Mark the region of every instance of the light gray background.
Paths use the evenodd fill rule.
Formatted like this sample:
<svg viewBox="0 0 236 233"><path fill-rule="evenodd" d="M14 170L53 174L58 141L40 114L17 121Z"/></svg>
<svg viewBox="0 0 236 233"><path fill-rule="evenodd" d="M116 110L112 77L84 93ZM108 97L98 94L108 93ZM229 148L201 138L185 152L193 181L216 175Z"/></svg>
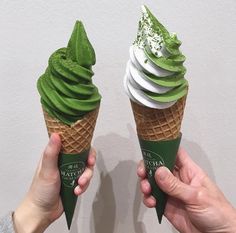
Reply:
<svg viewBox="0 0 236 233"><path fill-rule="evenodd" d="M236 131L236 75L236 0L202 0L198 1L188 0L149 0L145 1L109 0L87 0L82 1L68 0L35 1L23 0L0 0L0 7L0 157L0 215L15 209L28 188L41 153L48 140L36 86L37 77L44 72L50 54L55 50L66 45L76 19L80 19L84 22L89 37L96 51L97 59L94 81L99 88L103 97L93 143L98 152L98 159L93 180L85 195L79 199L78 210L71 232L96 233L115 233L134 232L138 233L175 232L166 220L159 226L153 209L149 210L141 203L141 196L136 175L136 165L141 156L135 131L135 127L130 105L123 88L123 80L129 47L135 38L140 11L140 5L145 3L168 29L177 33L182 43L182 50L187 58L186 65L188 72L186 76L189 81L190 89L182 130L183 134L182 146L186 148L194 160L198 162L218 184L232 204L236 204L235 186L236 174L236 151L235 147ZM65 219L63 215L47 232L66 232Z"/></svg>

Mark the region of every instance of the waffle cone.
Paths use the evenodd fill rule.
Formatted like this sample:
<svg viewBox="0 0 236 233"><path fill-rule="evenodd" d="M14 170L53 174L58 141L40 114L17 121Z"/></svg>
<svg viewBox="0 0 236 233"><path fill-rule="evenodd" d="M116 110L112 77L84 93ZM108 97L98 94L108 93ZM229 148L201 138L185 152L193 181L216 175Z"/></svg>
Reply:
<svg viewBox="0 0 236 233"><path fill-rule="evenodd" d="M99 107L96 109L88 113L81 119L76 122L70 126L67 125L52 117L44 110L43 110L45 122L47 127L47 129L49 136L53 133L59 133L61 137L62 145L61 152L65 154L78 154L82 152L90 147L93 134L96 123L96 120L98 115Z"/></svg>
<svg viewBox="0 0 236 233"><path fill-rule="evenodd" d="M168 108L164 109L155 109L140 105L136 103L131 100L131 104L136 124L136 127L138 136L144 140L151 141L158 141L169 140L178 138L179 135L184 112L185 105L186 99L186 95L180 99L172 106Z"/></svg>

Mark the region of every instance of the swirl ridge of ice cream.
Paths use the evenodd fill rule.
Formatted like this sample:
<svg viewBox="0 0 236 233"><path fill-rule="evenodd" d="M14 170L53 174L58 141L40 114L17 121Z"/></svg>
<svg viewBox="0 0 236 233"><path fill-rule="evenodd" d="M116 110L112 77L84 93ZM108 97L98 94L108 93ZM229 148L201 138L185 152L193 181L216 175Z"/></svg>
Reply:
<svg viewBox="0 0 236 233"><path fill-rule="evenodd" d="M136 40L130 48L129 55L130 53L130 58L127 64L126 73L124 83L126 91L131 100L151 108L162 109L170 107L179 99L186 95L188 90L188 85L187 81L184 77L186 69L183 65L185 57L179 49L181 43L175 34L170 34L162 24L157 20L146 6L142 6L142 16L140 21Z"/></svg>
<svg viewBox="0 0 236 233"><path fill-rule="evenodd" d="M72 34L67 47L59 49L52 54L49 59L47 68L45 72L38 80L37 87L41 97L41 102L43 107L49 114L65 124L70 125L80 119L87 113L96 109L100 103L101 97L96 86L92 82L92 77L94 74L91 66L95 64L96 60L94 49L89 41L83 25L81 21L76 21Z"/></svg>

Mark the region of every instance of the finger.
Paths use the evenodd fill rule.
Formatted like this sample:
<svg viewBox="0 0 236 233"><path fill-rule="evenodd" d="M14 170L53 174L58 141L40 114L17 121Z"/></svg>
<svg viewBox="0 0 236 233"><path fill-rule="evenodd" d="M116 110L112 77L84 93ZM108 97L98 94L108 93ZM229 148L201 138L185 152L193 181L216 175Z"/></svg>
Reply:
<svg viewBox="0 0 236 233"><path fill-rule="evenodd" d="M148 207L148 208L152 208L156 206L156 199L152 196L145 196L144 194L143 201L144 205Z"/></svg>
<svg viewBox="0 0 236 233"><path fill-rule="evenodd" d="M177 154L176 162L176 166L180 169L184 166L187 165L185 164L191 160L186 151L181 147L180 147Z"/></svg>
<svg viewBox="0 0 236 233"><path fill-rule="evenodd" d="M144 162L145 161L141 160L138 165L137 170L137 175L142 179L144 179L146 177L146 173L145 169Z"/></svg>
<svg viewBox="0 0 236 233"><path fill-rule="evenodd" d="M162 190L169 195L178 199L186 203L188 203L191 199L193 196L195 192L195 189L192 187L182 182L177 178L165 167L162 167L158 168L155 174L155 179L157 183Z"/></svg>
<svg viewBox="0 0 236 233"><path fill-rule="evenodd" d="M140 188L143 194L146 195L150 195L151 191L151 186L147 179L145 179L141 181L140 184Z"/></svg>
<svg viewBox="0 0 236 233"><path fill-rule="evenodd" d="M78 196L85 192L87 189L89 185L89 181L84 187L79 186L79 185L75 187L74 192L74 194Z"/></svg>
<svg viewBox="0 0 236 233"><path fill-rule="evenodd" d="M61 147L61 142L60 138L58 134L53 133L50 138L48 143L44 151L42 159L42 171L46 173L49 172L49 173L58 169L58 157Z"/></svg>
<svg viewBox="0 0 236 233"><path fill-rule="evenodd" d="M78 180L78 185L81 186L85 186L92 178L93 174L93 170L89 169L91 168L86 168L85 170Z"/></svg>
<svg viewBox="0 0 236 233"><path fill-rule="evenodd" d="M92 169L93 169L96 162L96 152L94 148L91 148L89 154L87 162L87 166Z"/></svg>

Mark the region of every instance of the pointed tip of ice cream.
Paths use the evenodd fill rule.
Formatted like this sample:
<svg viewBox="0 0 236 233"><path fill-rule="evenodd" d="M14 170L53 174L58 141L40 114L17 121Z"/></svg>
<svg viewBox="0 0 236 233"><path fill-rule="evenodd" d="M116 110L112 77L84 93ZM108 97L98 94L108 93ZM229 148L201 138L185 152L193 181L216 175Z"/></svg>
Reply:
<svg viewBox="0 0 236 233"><path fill-rule="evenodd" d="M142 5L141 8L143 16L143 17L145 20L146 21L142 23L146 23L148 22L149 27L153 28L153 30L161 36L163 37L170 34L168 31L162 24L153 14L149 8L145 5ZM141 20L143 20L142 18Z"/></svg>
<svg viewBox="0 0 236 233"><path fill-rule="evenodd" d="M141 8L142 13L145 14L149 14L150 12L149 8L145 5L142 5Z"/></svg>
<svg viewBox="0 0 236 233"><path fill-rule="evenodd" d="M80 65L86 67L90 68L91 66L95 64L96 61L95 52L88 38L83 24L81 20L77 20L74 26L74 28L70 39L68 43L67 50L67 54L66 52L67 57L76 62Z"/></svg>
<svg viewBox="0 0 236 233"><path fill-rule="evenodd" d="M142 5L141 8L142 12L146 12L147 10L147 6L146 5Z"/></svg>

